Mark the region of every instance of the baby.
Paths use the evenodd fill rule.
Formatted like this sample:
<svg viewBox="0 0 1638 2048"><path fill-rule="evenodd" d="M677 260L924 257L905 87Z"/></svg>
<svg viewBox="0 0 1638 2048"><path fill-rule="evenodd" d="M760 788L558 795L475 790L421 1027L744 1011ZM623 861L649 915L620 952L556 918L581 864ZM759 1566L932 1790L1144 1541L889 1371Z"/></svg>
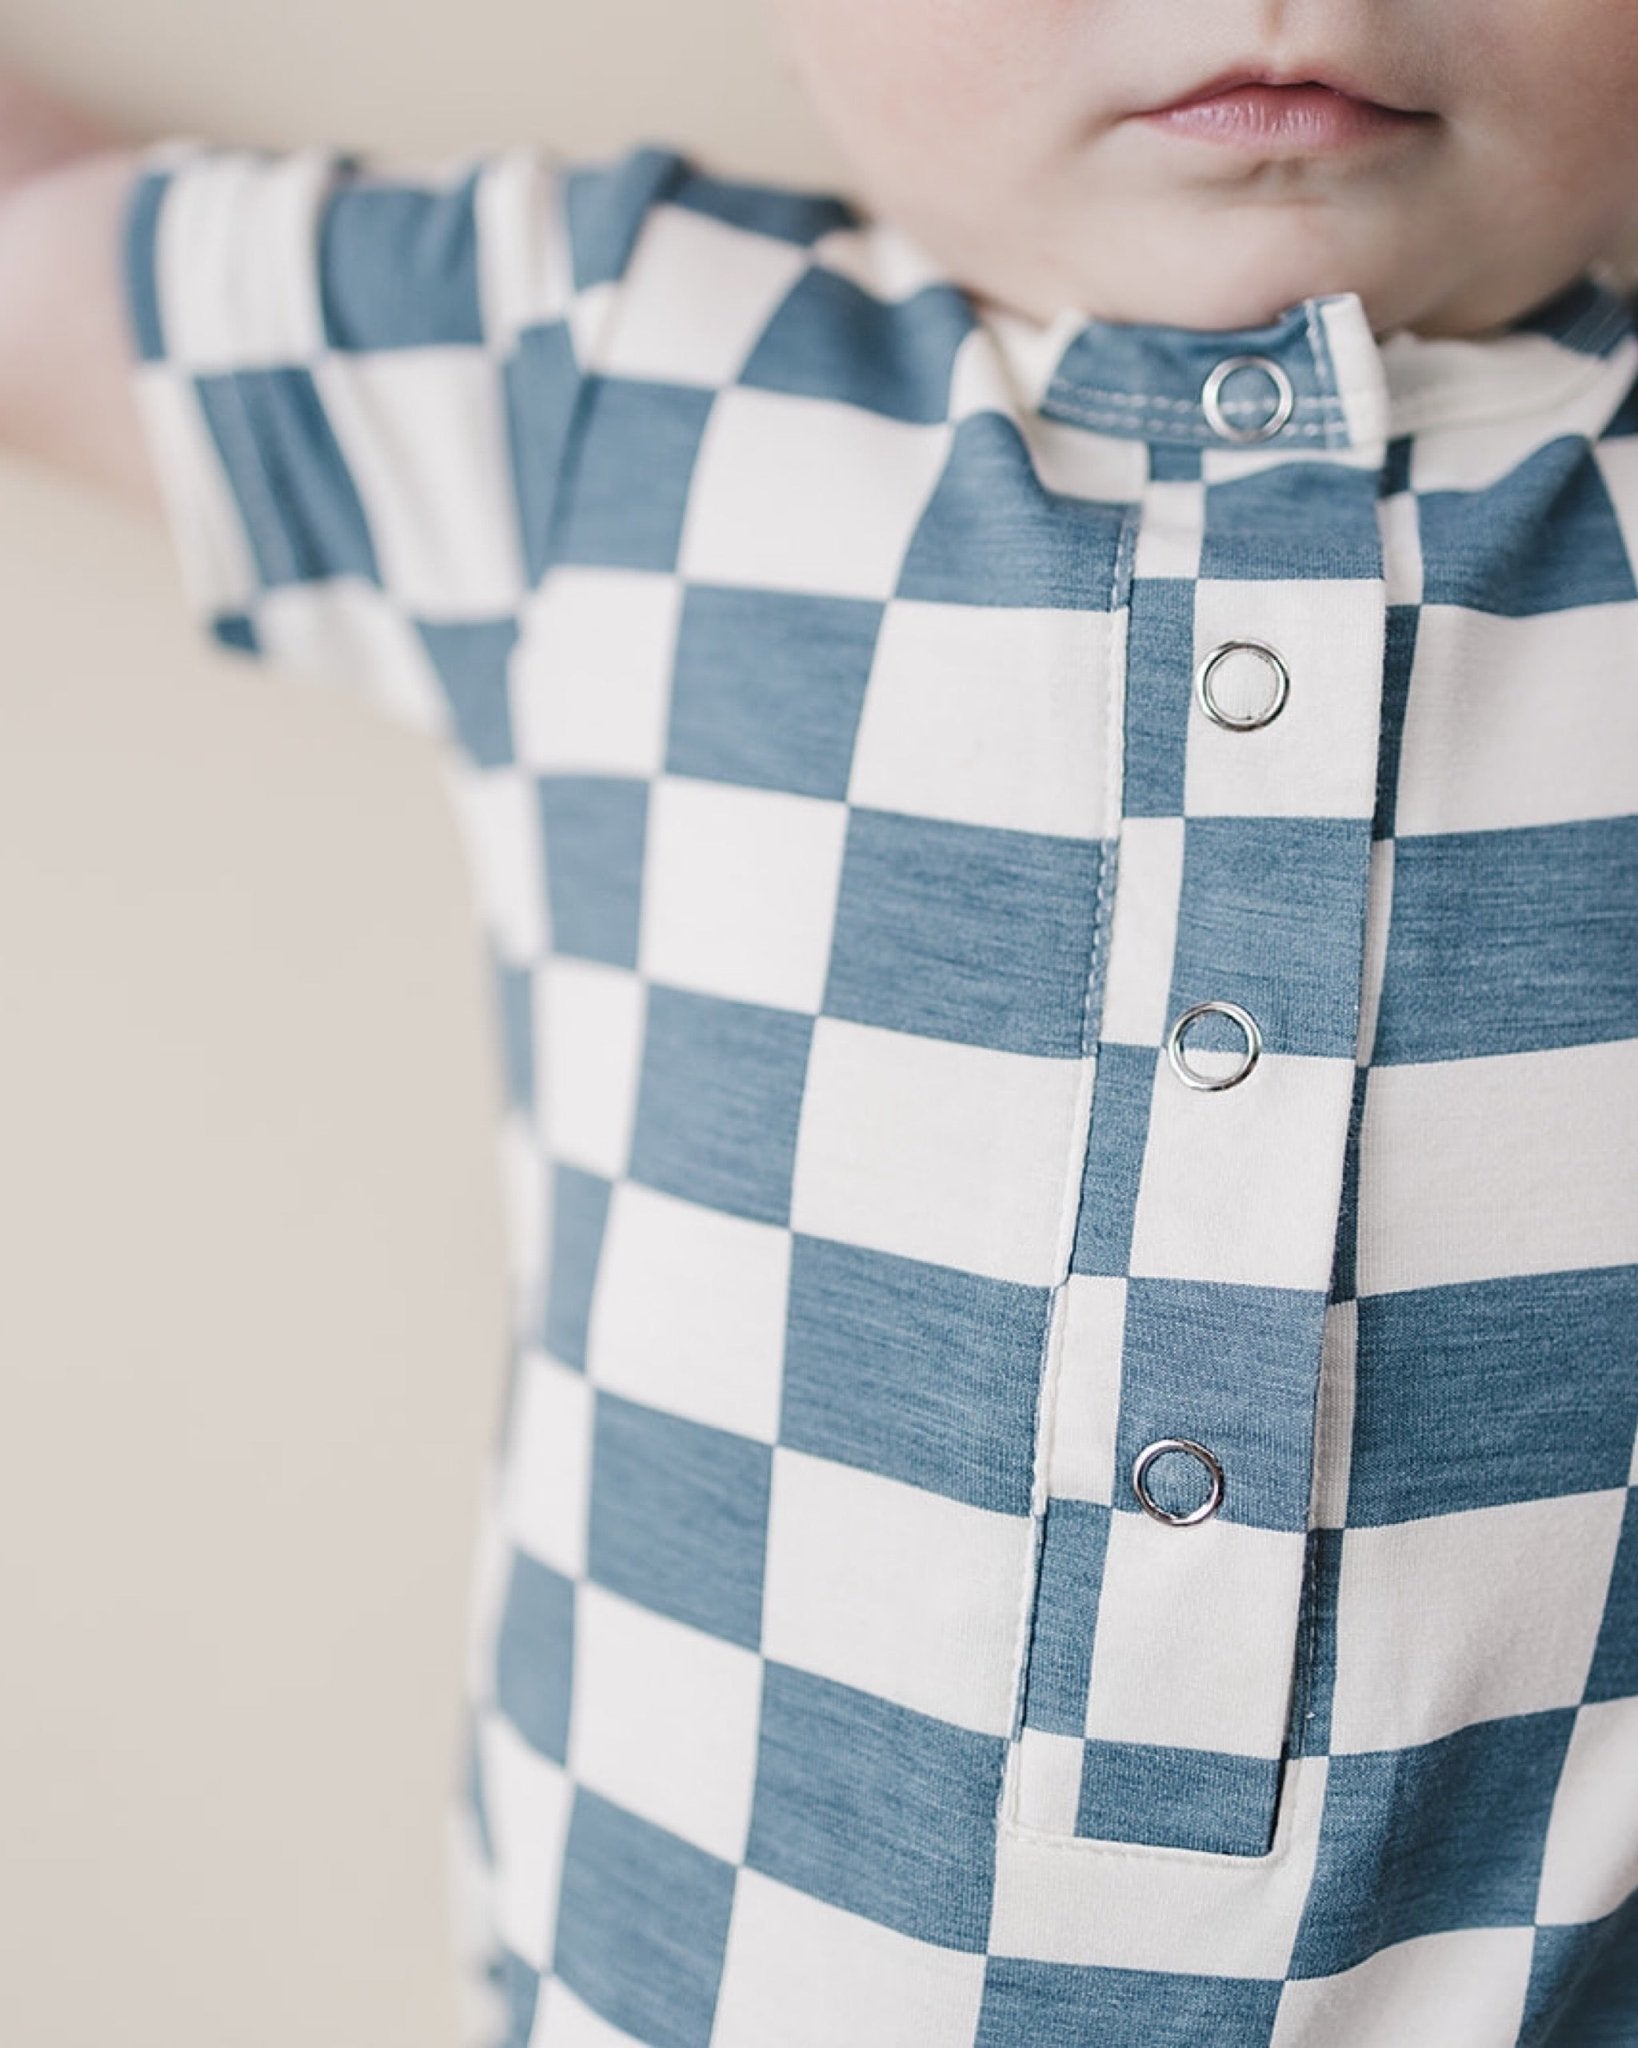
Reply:
<svg viewBox="0 0 1638 2048"><path fill-rule="evenodd" d="M1609 264L1638 218L1638 8L1581 0L781 0L793 54L858 176L851 199L727 182L660 148L577 167L524 147L429 165L168 139L134 152L18 80L0 110L0 424L11 443L163 505L200 626L229 648L359 688L430 735L447 770L493 960L515 1292L508 1385L474 1569L472 1693L451 1820L472 2041L539 2048L1583 2048L1638 2039L1638 324Z"/></svg>

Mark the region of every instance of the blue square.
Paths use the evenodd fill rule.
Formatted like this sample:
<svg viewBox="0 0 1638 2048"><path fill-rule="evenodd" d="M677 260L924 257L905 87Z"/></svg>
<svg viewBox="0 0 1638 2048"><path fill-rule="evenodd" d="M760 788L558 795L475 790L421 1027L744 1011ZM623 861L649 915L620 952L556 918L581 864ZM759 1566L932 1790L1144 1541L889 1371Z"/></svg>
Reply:
<svg viewBox="0 0 1638 2048"><path fill-rule="evenodd" d="M983 1953L990 1919L995 1819L1005 1740L961 1728L878 1697L770 1660L765 1663L760 1750L746 1864L799 1890L926 1942Z"/></svg>
<svg viewBox="0 0 1638 2048"><path fill-rule="evenodd" d="M1099 1504L1050 1497L1044 1512L1033 1615L1030 1624L1027 1678L1023 1722L1032 1728L1060 1735L1082 1736L1086 1723L1091 1655L1107 1546L1110 1509Z"/></svg>
<svg viewBox="0 0 1638 2048"><path fill-rule="evenodd" d="M309 371L298 366L229 372L195 378L195 388L249 539L260 583L264 588L351 574L376 585L382 580L359 494Z"/></svg>
<svg viewBox="0 0 1638 2048"><path fill-rule="evenodd" d="M701 437L715 394L710 389L594 376L586 378L562 486L553 549L554 560L578 564L665 572L673 569Z"/></svg>
<svg viewBox="0 0 1638 2048"><path fill-rule="evenodd" d="M1546 825L1398 838L1394 850L1392 910L1373 1050L1376 1063L1417 1063L1613 1042L1630 1035L1638 1012L1638 957L1632 906L1638 899L1638 814Z"/></svg>
<svg viewBox="0 0 1638 2048"><path fill-rule="evenodd" d="M1300 1531L1307 1527L1314 1414L1325 1305L1324 1292L1134 1276L1127 1284L1121 1396L1116 1455L1117 1505L1142 1513L1129 1477L1143 1447L1166 1437L1191 1440L1211 1448L1226 1474L1222 1518L1269 1529ZM1197 1459L1183 1453L1165 1453L1150 1466L1146 1483L1157 1503L1172 1512L1190 1512L1204 1497L1207 1479Z"/></svg>
<svg viewBox="0 0 1638 2048"><path fill-rule="evenodd" d="M237 653L257 654L262 651L254 621L250 615L243 613L213 614L208 623L207 630L221 645Z"/></svg>
<svg viewBox="0 0 1638 2048"><path fill-rule="evenodd" d="M859 216L843 199L823 193L779 188L704 174L689 168L666 197L677 207L766 237L806 247L831 233L858 225Z"/></svg>
<svg viewBox="0 0 1638 2048"><path fill-rule="evenodd" d="M484 333L479 290L475 201L478 170L445 189L343 184L328 195L319 217L317 265L324 342L336 350L379 350L438 345L482 344Z"/></svg>
<svg viewBox="0 0 1638 2048"><path fill-rule="evenodd" d="M1212 997L1232 999L1251 1013L1270 1053L1352 1059L1357 1045L1361 938L1369 856L1369 825L1365 819L1213 816L1187 818L1169 1017ZM1190 1026L1189 1049L1241 1051L1244 1042L1238 1026L1213 1013Z"/></svg>
<svg viewBox="0 0 1638 2048"><path fill-rule="evenodd" d="M1372 831L1373 841L1393 837L1397 810L1398 782L1403 733L1420 619L1420 606L1404 604L1385 607L1384 660L1380 706L1377 785Z"/></svg>
<svg viewBox="0 0 1638 2048"><path fill-rule="evenodd" d="M1586 1701L1598 1702L1638 1695L1638 1487L1629 1491L1593 1660L1585 1692Z"/></svg>
<svg viewBox="0 0 1638 2048"><path fill-rule="evenodd" d="M673 773L839 800L846 798L857 727L883 609L874 601L695 585L686 589L679 623L665 766Z"/></svg>
<svg viewBox="0 0 1638 2048"><path fill-rule="evenodd" d="M526 2048L532 2031L539 1990L539 1976L530 1965L510 1950L503 1950L496 1962L487 1970L506 2016L506 2029L499 2048Z"/></svg>
<svg viewBox="0 0 1638 2048"><path fill-rule="evenodd" d="M649 785L645 780L594 774L550 774L538 778L537 789L552 950L625 968L636 967Z"/></svg>
<svg viewBox="0 0 1638 2048"><path fill-rule="evenodd" d="M1158 1050L1105 1040L1098 1046L1094 1072L1092 1105L1071 1264L1072 1273L1122 1277L1128 1271L1135 1208L1146 1144Z"/></svg>
<svg viewBox="0 0 1638 2048"><path fill-rule="evenodd" d="M1247 581L1266 578L1378 579L1383 571L1376 499L1378 478L1370 472L1324 461L1304 461L1277 465L1206 487L1200 580Z"/></svg>
<svg viewBox="0 0 1638 2048"><path fill-rule="evenodd" d="M582 1786L577 1786L564 1848L552 1972L602 2018L652 2048L708 2048L736 1879L733 1866Z"/></svg>
<svg viewBox="0 0 1638 2048"><path fill-rule="evenodd" d="M527 968L516 966L491 951L489 958L494 994L493 1013L498 1030L500 1056L507 1103L526 1110L532 1103L534 1089L532 976Z"/></svg>
<svg viewBox="0 0 1638 2048"><path fill-rule="evenodd" d="M957 351L975 323L970 303L951 285L931 284L904 301L882 301L836 271L815 267L804 273L775 313L740 375L747 387L851 404L899 420L928 424L944 421L948 413L951 375Z"/></svg>
<svg viewBox="0 0 1638 2048"><path fill-rule="evenodd" d="M527 579L531 587L540 581L553 555L558 500L582 380L566 323L558 320L522 330L502 370L512 474L518 501L519 534Z"/></svg>
<svg viewBox="0 0 1638 2048"><path fill-rule="evenodd" d="M1351 1968L1381 1949L1419 1936L1464 1928L1530 1926L1534 1920L1544 1843L1555 1791L1575 1715L1570 1709L1484 1722L1419 1748L1330 1757L1317 1864L1291 1967L1293 1977L1327 1976Z"/></svg>
<svg viewBox="0 0 1638 2048"><path fill-rule="evenodd" d="M604 1236L610 1195L609 1181L562 1161L552 1162L552 1234L542 1336L545 1347L558 1362L584 1371L591 1306Z"/></svg>
<svg viewBox="0 0 1638 2048"><path fill-rule="evenodd" d="M1348 1518L1350 1525L1380 1525L1472 1509L1626 1485L1638 1415L1638 1375L1633 1372L1633 1331L1638 1328L1638 1266L1551 1272L1365 1296L1357 1305L1357 1354Z"/></svg>
<svg viewBox="0 0 1638 2048"><path fill-rule="evenodd" d="M1195 584L1188 578L1138 578L1131 585L1128 625L1123 813L1132 817L1179 817L1183 814L1193 659Z"/></svg>
<svg viewBox="0 0 1638 2048"><path fill-rule="evenodd" d="M911 542L897 592L902 597L948 603L1106 611L1116 602L1117 563L1127 506L1056 495L1041 483L1017 426L996 412L979 412L957 425L944 472Z"/></svg>
<svg viewBox="0 0 1638 2048"><path fill-rule="evenodd" d="M134 180L130 186L120 234L125 313L133 354L138 361L162 361L167 353L157 281L157 228L163 201L173 181L173 172L153 169Z"/></svg>
<svg viewBox="0 0 1638 2048"><path fill-rule="evenodd" d="M1486 490L1425 493L1419 500L1424 604L1461 605L1483 612L1514 617L1631 600L1638 594L1615 512L1589 443L1577 434L1551 440Z"/></svg>
<svg viewBox="0 0 1638 2048"><path fill-rule="evenodd" d="M808 1016L652 984L649 989L646 1032L629 1170L633 1179L696 1202L760 1221L787 1222L797 1131L812 1025Z"/></svg>
<svg viewBox="0 0 1638 2048"><path fill-rule="evenodd" d="M631 149L609 163L573 167L563 178L563 194L576 292L620 280L650 211L684 181L688 167L676 152L648 145Z"/></svg>
<svg viewBox="0 0 1638 2048"><path fill-rule="evenodd" d="M1200 446L1162 441L1148 443L1149 475L1153 482L1199 482L1203 474L1203 451Z"/></svg>
<svg viewBox="0 0 1638 2048"><path fill-rule="evenodd" d="M1049 1290L799 1234L792 1241L779 1442L997 1512L1028 1514L1035 1406Z"/></svg>
<svg viewBox="0 0 1638 2048"><path fill-rule="evenodd" d="M1262 2048L1270 2036L1281 1992L1281 1982L1179 1973L1162 1973L990 1957L974 2048L1208 2048Z"/></svg>
<svg viewBox="0 0 1638 2048"><path fill-rule="evenodd" d="M519 633L515 618L447 623L417 621L417 630L440 680L451 711L457 744L480 769L507 765L515 759L508 687L509 662Z"/></svg>
<svg viewBox="0 0 1638 2048"><path fill-rule="evenodd" d="M1631 2048L1638 2039L1638 1891L1621 1906L1594 1924L1537 1927L1520 2048Z"/></svg>
<svg viewBox="0 0 1638 2048"><path fill-rule="evenodd" d="M508 1583L498 1630L495 1658L495 1703L534 1750L560 1764L566 1761L572 1687L575 1583L522 1551L512 1551Z"/></svg>
<svg viewBox="0 0 1638 2048"><path fill-rule="evenodd" d="M1076 1836L1227 1855L1264 1856L1271 1845L1281 1770L1277 1760L1177 1747L1093 1740L1086 1743L1075 1826Z"/></svg>
<svg viewBox="0 0 1638 2048"><path fill-rule="evenodd" d="M1400 435L1389 439L1378 487L1380 497L1388 497L1408 492L1411 488L1411 462L1414 449L1414 436Z"/></svg>
<svg viewBox="0 0 1638 2048"><path fill-rule="evenodd" d="M588 1576L642 1605L746 1648L759 1645L771 1458L770 1447L716 1428L678 1418L599 1390L596 1399L588 1538Z"/></svg>
<svg viewBox="0 0 1638 2048"><path fill-rule="evenodd" d="M1103 855L1102 843L855 808L849 814L823 1013L881 1027L1021 1053L1075 1058L1080 1052Z"/></svg>

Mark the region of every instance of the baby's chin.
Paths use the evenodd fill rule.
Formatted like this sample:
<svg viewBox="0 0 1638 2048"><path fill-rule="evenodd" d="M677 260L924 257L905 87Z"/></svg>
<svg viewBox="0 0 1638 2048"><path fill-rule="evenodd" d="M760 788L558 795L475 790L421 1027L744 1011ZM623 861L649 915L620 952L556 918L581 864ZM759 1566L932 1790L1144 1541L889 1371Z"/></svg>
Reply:
<svg viewBox="0 0 1638 2048"><path fill-rule="evenodd" d="M1357 294L1373 330L1383 336L1404 329L1443 335L1482 334L1535 303L1560 279L1513 272L1504 255L1477 264L1401 220L1339 220L1318 209L1263 212L1244 220L1181 204L1096 210L1096 218L1065 219L1026 238L997 217L968 222L938 208L923 221L905 223L957 281L983 299L1037 321L1051 320L1069 309L1114 322L1225 332L1263 327L1303 301L1337 293Z"/></svg>

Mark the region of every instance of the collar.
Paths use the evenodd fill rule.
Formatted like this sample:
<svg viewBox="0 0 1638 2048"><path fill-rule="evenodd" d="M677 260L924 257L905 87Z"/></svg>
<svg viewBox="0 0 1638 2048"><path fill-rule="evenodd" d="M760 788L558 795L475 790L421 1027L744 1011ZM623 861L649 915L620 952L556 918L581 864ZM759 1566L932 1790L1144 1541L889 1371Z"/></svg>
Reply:
<svg viewBox="0 0 1638 2048"><path fill-rule="evenodd" d="M1042 416L1114 436L1192 446L1259 443L1271 451L1368 449L1410 432L1562 406L1604 381L1620 390L1638 369L1638 326L1633 305L1606 280L1590 272L1502 330L1482 337L1439 339L1402 332L1378 340L1355 293L1306 298L1263 327L1213 330L1113 323L1067 311L1035 336L1036 402Z"/></svg>

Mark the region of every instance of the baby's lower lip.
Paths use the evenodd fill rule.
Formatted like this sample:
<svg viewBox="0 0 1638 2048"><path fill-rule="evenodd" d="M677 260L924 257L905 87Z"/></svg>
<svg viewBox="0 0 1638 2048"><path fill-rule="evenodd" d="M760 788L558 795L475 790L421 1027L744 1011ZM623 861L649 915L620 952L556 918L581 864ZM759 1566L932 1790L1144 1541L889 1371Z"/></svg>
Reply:
<svg viewBox="0 0 1638 2048"><path fill-rule="evenodd" d="M1427 120L1425 115L1391 109L1317 83L1286 85L1245 84L1150 112L1142 117L1149 123L1176 133L1228 146L1299 154L1347 147L1408 130Z"/></svg>

